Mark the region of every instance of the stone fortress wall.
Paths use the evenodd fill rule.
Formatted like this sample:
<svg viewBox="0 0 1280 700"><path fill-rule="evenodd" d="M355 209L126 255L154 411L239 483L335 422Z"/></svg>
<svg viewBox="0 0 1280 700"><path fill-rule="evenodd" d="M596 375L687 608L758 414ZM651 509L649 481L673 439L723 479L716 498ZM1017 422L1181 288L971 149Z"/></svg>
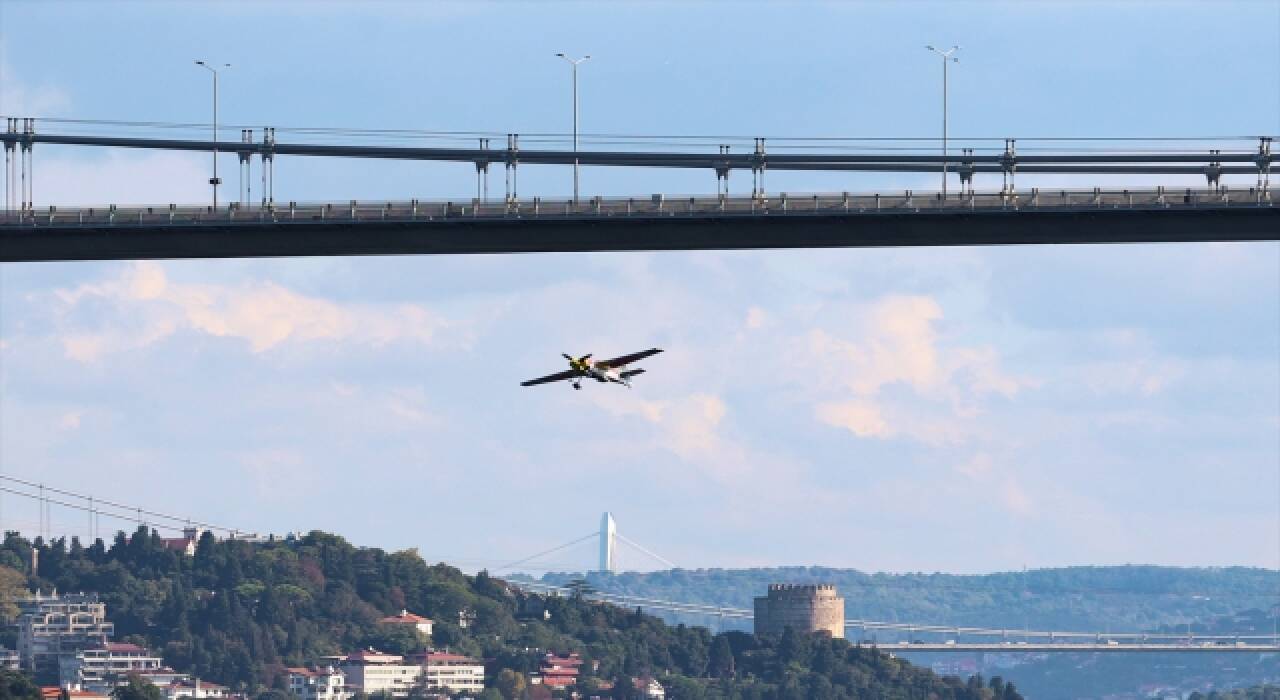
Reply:
<svg viewBox="0 0 1280 700"><path fill-rule="evenodd" d="M780 635L786 627L792 627L796 632L805 633L824 631L837 638L844 638L844 598L838 595L835 586L827 584L810 585L770 584L766 596L755 598L754 630L757 635Z"/></svg>

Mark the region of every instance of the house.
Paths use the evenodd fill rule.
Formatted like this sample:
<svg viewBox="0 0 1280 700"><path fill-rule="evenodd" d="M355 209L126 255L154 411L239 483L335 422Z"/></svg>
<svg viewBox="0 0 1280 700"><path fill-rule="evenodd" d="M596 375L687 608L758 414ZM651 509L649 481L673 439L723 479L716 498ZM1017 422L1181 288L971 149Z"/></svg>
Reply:
<svg viewBox="0 0 1280 700"><path fill-rule="evenodd" d="M312 669L304 668L288 668L290 692L302 700L347 700L351 695L346 688L346 678L344 673L332 666L327 666L323 668Z"/></svg>
<svg viewBox="0 0 1280 700"><path fill-rule="evenodd" d="M665 689L659 682L651 677L633 679L633 683L636 690L645 698L649 700L665 700Z"/></svg>
<svg viewBox="0 0 1280 700"><path fill-rule="evenodd" d="M422 672L422 666L415 663L407 663L403 656L383 653L369 649L347 655L339 662L339 668L345 676L347 688L354 692L362 692L368 695L383 692L395 697L406 697Z"/></svg>
<svg viewBox="0 0 1280 700"><path fill-rule="evenodd" d="M425 685L429 689L448 689L451 693L471 691L478 693L483 691L485 678L484 665L482 661L461 655L432 651L421 656Z"/></svg>
<svg viewBox="0 0 1280 700"><path fill-rule="evenodd" d="M179 700L186 699L195 700L218 699L226 698L231 694L227 687L218 684L189 678L172 681L168 686L162 687L167 700Z"/></svg>
<svg viewBox="0 0 1280 700"><path fill-rule="evenodd" d="M163 667L159 669L147 671L130 673L128 677L135 677L150 683L163 690L164 690L176 683L190 680L190 676L185 673L181 673L167 667ZM128 678L121 678L116 682L122 684L127 682Z"/></svg>
<svg viewBox="0 0 1280 700"><path fill-rule="evenodd" d="M19 670L21 667L21 658L17 651L5 648L0 648L0 669L7 670Z"/></svg>
<svg viewBox="0 0 1280 700"><path fill-rule="evenodd" d="M382 624L398 624L411 625L419 632L429 637L432 633L433 624L432 620L409 612L403 609L398 614L385 617L378 621Z"/></svg>
<svg viewBox="0 0 1280 700"><path fill-rule="evenodd" d="M542 684L552 688L564 688L576 684L582 662L581 658L575 653L564 656L559 656L548 652L541 661L538 675Z"/></svg>

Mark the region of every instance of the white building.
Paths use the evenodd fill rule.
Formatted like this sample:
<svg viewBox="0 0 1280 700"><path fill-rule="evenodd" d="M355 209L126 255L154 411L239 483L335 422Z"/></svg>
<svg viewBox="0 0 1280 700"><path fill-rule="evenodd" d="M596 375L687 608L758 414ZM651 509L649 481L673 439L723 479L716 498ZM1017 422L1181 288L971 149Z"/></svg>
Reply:
<svg viewBox="0 0 1280 700"><path fill-rule="evenodd" d="M665 690L661 683L652 678L634 679L634 684L637 690L641 692L646 699L651 700L665 700Z"/></svg>
<svg viewBox="0 0 1280 700"><path fill-rule="evenodd" d="M433 623L431 619L420 616L402 609L398 614L382 618L379 622L382 624L398 624L411 625L419 632L429 637L432 633Z"/></svg>
<svg viewBox="0 0 1280 700"><path fill-rule="evenodd" d="M19 670L21 667L21 661L18 652L15 650L0 648L0 669L9 670Z"/></svg>
<svg viewBox="0 0 1280 700"><path fill-rule="evenodd" d="M38 591L32 597L17 601L19 612L18 623L18 652L22 666L28 670L46 670L57 673L59 656L86 649L105 647L114 630L112 623L106 621L105 605L94 595L81 594L60 596L56 592L45 596Z"/></svg>
<svg viewBox="0 0 1280 700"><path fill-rule="evenodd" d="M174 681L162 689L167 700L206 700L227 698L230 694L229 689L225 686L196 679L189 678Z"/></svg>
<svg viewBox="0 0 1280 700"><path fill-rule="evenodd" d="M347 700L351 695L346 688L346 678L343 672L331 666L320 669L296 668L289 668L289 685L291 693L302 700Z"/></svg>
<svg viewBox="0 0 1280 700"><path fill-rule="evenodd" d="M158 671L164 667L162 659L140 646L124 643L108 643L103 646L62 654L58 660L60 684L65 687L82 688L99 688L112 686L110 679L119 678L131 673Z"/></svg>
<svg viewBox="0 0 1280 700"><path fill-rule="evenodd" d="M419 664L405 663L403 656L381 653L371 649L347 655L340 663L339 668L345 674L346 686L353 692L363 692L369 695L377 693L387 693L394 697L406 697L423 669Z"/></svg>
<svg viewBox="0 0 1280 700"><path fill-rule="evenodd" d="M483 661L456 654L441 652L429 652L422 656L422 666L425 677L425 686L429 689L447 689L452 692L473 691L479 694L484 688L485 674Z"/></svg>

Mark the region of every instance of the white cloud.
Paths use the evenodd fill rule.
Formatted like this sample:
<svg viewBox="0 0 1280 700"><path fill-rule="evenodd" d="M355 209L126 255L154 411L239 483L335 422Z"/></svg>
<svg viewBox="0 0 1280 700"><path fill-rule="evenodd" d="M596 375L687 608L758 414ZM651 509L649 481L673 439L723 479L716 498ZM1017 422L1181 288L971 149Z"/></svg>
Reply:
<svg viewBox="0 0 1280 700"><path fill-rule="evenodd" d="M65 110L70 104L71 100L67 93L59 87L51 85L32 85L20 78L7 58L7 46L0 40L0 114L22 117L27 116L50 116Z"/></svg>
<svg viewBox="0 0 1280 700"><path fill-rule="evenodd" d="M1002 369L998 352L991 346L968 347L940 337L936 327L943 318L942 306L930 296L890 296L846 310L854 339L839 338L827 323L809 331L801 344L805 366L819 368L827 386L833 385L854 397L829 399L816 403L815 417L824 424L844 428L861 437L889 438L900 435L931 444L954 443L966 433L960 422L978 417L984 401L993 394L1012 399L1029 381L1011 376ZM907 395L895 391L893 400L884 396L892 386L909 389ZM825 319L831 316L825 308L818 315Z"/></svg>
<svg viewBox="0 0 1280 700"><path fill-rule="evenodd" d="M847 429L860 437L869 437L888 438L895 434L885 420L878 406L868 401L852 400L854 401L820 403L815 408L815 414L820 421L828 425Z"/></svg>
<svg viewBox="0 0 1280 700"><path fill-rule="evenodd" d="M1031 498L1017 481L1010 477L1003 482L1000 493L1002 503L1008 511L1020 516L1030 516L1034 510Z"/></svg>
<svg viewBox="0 0 1280 700"><path fill-rule="evenodd" d="M438 315L418 305L402 304L380 306L346 305L300 294L271 281L234 286L211 284L188 284L169 280L161 264L152 262L133 263L118 276L101 283L83 284L75 288L54 291L64 316L89 301L109 303L121 318L142 319L142 326L127 331L117 326L100 331L64 330L61 340L66 356L82 362L92 362L107 354L147 347L184 330L211 336L243 340L253 353L264 353L289 342L336 341L378 347L403 340L429 346L437 339L437 334L451 325Z"/></svg>
<svg viewBox="0 0 1280 700"><path fill-rule="evenodd" d="M955 468L957 472L973 480L982 480L992 473L993 463L991 456L984 453L978 453L969 460Z"/></svg>

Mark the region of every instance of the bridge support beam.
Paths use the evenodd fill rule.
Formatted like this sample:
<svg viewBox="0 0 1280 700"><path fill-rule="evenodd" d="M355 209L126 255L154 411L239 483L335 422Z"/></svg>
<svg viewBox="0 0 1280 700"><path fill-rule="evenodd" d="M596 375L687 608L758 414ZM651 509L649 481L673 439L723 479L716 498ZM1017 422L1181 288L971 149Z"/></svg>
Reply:
<svg viewBox="0 0 1280 700"><path fill-rule="evenodd" d="M1086 209L1074 211L1038 209L970 210L900 213L885 209L877 214L752 215L733 214L683 217L651 214L593 218L453 218L442 220L354 220L350 218L268 219L257 223L141 224L128 223L45 225L38 222L0 227L0 262L80 260L418 254L491 254L495 253L893 247L1030 244L1232 241L1272 241L1280 239L1280 206L1179 209Z"/></svg>

